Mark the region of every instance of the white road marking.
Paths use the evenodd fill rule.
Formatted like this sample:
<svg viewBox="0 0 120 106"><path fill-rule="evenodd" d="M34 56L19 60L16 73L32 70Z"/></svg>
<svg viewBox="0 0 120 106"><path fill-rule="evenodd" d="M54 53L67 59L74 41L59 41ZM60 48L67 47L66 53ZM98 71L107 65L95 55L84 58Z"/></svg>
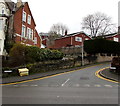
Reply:
<svg viewBox="0 0 120 106"><path fill-rule="evenodd" d="M86 87L90 87L90 85L88 84L83 85Z"/></svg>
<svg viewBox="0 0 120 106"><path fill-rule="evenodd" d="M58 99L60 96L57 96Z"/></svg>
<svg viewBox="0 0 120 106"><path fill-rule="evenodd" d="M101 87L101 85L95 84L97 85L93 85L96 87Z"/></svg>
<svg viewBox="0 0 120 106"><path fill-rule="evenodd" d="M25 87L29 85L21 85L21 86Z"/></svg>
<svg viewBox="0 0 120 106"><path fill-rule="evenodd" d="M19 86L17 85L12 85L15 86Z"/></svg>
<svg viewBox="0 0 120 106"><path fill-rule="evenodd" d="M34 86L34 87L39 85L32 85L30 86Z"/></svg>
<svg viewBox="0 0 120 106"><path fill-rule="evenodd" d="M64 86L70 79L68 79L60 86Z"/></svg>
<svg viewBox="0 0 120 106"><path fill-rule="evenodd" d="M71 86L75 87L79 87L81 85L77 84L74 84Z"/></svg>
<svg viewBox="0 0 120 106"><path fill-rule="evenodd" d="M103 85L106 87L113 87L110 85Z"/></svg>
<svg viewBox="0 0 120 106"><path fill-rule="evenodd" d="M78 87L81 85L77 84L74 86Z"/></svg>
<svg viewBox="0 0 120 106"><path fill-rule="evenodd" d="M58 87L60 85L51 85L51 87Z"/></svg>
<svg viewBox="0 0 120 106"><path fill-rule="evenodd" d="M115 85L115 87L119 87L119 85Z"/></svg>

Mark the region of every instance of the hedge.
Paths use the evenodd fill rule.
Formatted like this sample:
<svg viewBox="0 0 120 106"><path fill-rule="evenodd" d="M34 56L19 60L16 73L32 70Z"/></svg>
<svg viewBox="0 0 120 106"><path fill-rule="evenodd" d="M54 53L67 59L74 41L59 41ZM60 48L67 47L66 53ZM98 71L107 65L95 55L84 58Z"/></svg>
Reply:
<svg viewBox="0 0 120 106"><path fill-rule="evenodd" d="M120 55L120 43L119 42L109 41L111 40L107 40L100 38L96 38L98 39L84 41L84 48L85 52L89 53L89 54L104 53L116 54Z"/></svg>

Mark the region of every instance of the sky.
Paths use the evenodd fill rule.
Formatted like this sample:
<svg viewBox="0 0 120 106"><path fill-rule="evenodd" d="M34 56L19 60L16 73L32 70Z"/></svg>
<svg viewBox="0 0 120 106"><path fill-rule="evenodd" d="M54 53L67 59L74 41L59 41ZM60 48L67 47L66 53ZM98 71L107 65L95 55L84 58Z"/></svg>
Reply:
<svg viewBox="0 0 120 106"><path fill-rule="evenodd" d="M112 18L112 22L116 24L117 26L118 22L118 4L119 0L21 0L24 2L28 2L33 16L36 23L36 28L39 33L42 32L48 32L53 24L60 23L62 23L68 27L68 33L73 33L82 31L81 27L82 27L81 25L83 18L90 14L93 14L97 12L105 13L106 15L111 17ZM17 0L13 0L11 1L17 2Z"/></svg>

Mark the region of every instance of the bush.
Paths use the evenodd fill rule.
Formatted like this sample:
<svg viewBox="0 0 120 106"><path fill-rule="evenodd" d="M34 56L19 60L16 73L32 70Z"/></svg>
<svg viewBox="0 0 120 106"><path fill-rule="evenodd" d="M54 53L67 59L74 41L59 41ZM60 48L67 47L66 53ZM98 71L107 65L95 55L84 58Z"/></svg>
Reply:
<svg viewBox="0 0 120 106"><path fill-rule="evenodd" d="M9 53L12 64L10 65L17 66L25 64L25 46L20 44L15 44L11 50L10 51L10 55Z"/></svg>
<svg viewBox="0 0 120 106"><path fill-rule="evenodd" d="M11 62L13 65L14 66L24 65L30 63L40 62L40 61L55 60L62 59L63 57L63 53L57 50L43 49L37 48L39 47L31 46L27 46L20 44L15 44L11 50L10 53Z"/></svg>

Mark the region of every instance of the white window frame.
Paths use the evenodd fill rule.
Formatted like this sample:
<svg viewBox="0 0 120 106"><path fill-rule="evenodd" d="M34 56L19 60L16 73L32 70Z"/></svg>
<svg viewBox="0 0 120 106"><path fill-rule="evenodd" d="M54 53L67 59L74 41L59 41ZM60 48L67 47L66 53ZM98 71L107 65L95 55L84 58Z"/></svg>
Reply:
<svg viewBox="0 0 120 106"><path fill-rule="evenodd" d="M31 30L28 26L27 28L27 38L30 39L30 36Z"/></svg>
<svg viewBox="0 0 120 106"><path fill-rule="evenodd" d="M0 30L3 30L3 19L0 19L1 23L0 21Z"/></svg>
<svg viewBox="0 0 120 106"><path fill-rule="evenodd" d="M85 38L85 40L90 40L87 38Z"/></svg>
<svg viewBox="0 0 120 106"><path fill-rule="evenodd" d="M22 25L22 31L21 36L24 37L25 37L26 33L26 26L24 25Z"/></svg>
<svg viewBox="0 0 120 106"><path fill-rule="evenodd" d="M27 22L29 24L31 24L31 17L28 13L28 17Z"/></svg>
<svg viewBox="0 0 120 106"><path fill-rule="evenodd" d="M119 39L116 37L115 37L112 39L116 42L119 42Z"/></svg>
<svg viewBox="0 0 120 106"><path fill-rule="evenodd" d="M79 36L75 37L75 41L80 42L82 42L82 37L77 37Z"/></svg>
<svg viewBox="0 0 120 106"><path fill-rule="evenodd" d="M37 44L37 37L34 37L34 44Z"/></svg>
<svg viewBox="0 0 120 106"><path fill-rule="evenodd" d="M23 11L22 21L26 22L26 13L27 12Z"/></svg>
<svg viewBox="0 0 120 106"><path fill-rule="evenodd" d="M30 39L33 40L33 29L31 29L31 32Z"/></svg>
<svg viewBox="0 0 120 106"><path fill-rule="evenodd" d="M5 9L6 8L2 7L2 14L5 14Z"/></svg>

